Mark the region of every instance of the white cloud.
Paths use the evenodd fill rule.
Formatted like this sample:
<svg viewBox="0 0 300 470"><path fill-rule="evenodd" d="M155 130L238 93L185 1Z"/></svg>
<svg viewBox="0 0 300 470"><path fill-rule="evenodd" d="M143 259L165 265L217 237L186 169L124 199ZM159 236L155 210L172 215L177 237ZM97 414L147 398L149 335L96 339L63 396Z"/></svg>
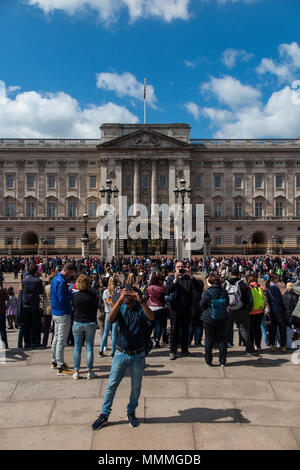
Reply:
<svg viewBox="0 0 300 470"><path fill-rule="evenodd" d="M134 123L138 123L138 118L127 109L110 102L99 106L93 105L83 109L80 106L77 100L64 92L52 93L38 93L34 91L19 93L13 98L9 98L6 92L6 87L4 82L0 80L0 134L2 137L39 138L56 137L54 138L78 138L82 137L87 138L100 138L100 133L99 126L104 122L113 122Z"/></svg>
<svg viewBox="0 0 300 470"><path fill-rule="evenodd" d="M210 128L215 129L214 138L265 138L269 137L278 138L295 138L300 135L300 96L298 92L300 84L300 80L299 83L295 83L293 88L287 86L272 94L265 105L260 101L256 101L245 106L237 108L230 106L229 102L225 103L232 109L212 108L205 107L201 110L202 114L211 121Z"/></svg>
<svg viewBox="0 0 300 470"><path fill-rule="evenodd" d="M192 114L195 120L198 120L200 113L200 108L196 103L192 102L189 102L184 104L184 107L189 114Z"/></svg>
<svg viewBox="0 0 300 470"><path fill-rule="evenodd" d="M277 76L280 81L292 80L297 70L300 69L300 48L296 42L289 44L280 44L278 49L281 60L276 63L273 59L263 58L260 64L256 69L259 74L270 73Z"/></svg>
<svg viewBox="0 0 300 470"><path fill-rule="evenodd" d="M186 66L186 67L194 69L196 67L196 63L194 62L188 61L190 60L185 60L184 62Z"/></svg>
<svg viewBox="0 0 300 470"><path fill-rule="evenodd" d="M168 22L178 19L186 20L190 17L188 9L190 0L27 0L28 5L39 7L47 14L55 10L62 10L69 14L73 14L77 12L82 12L90 8L98 13L101 20L107 23L115 20L123 9L127 9L131 22L143 17L144 18L152 17L161 19Z"/></svg>
<svg viewBox="0 0 300 470"><path fill-rule="evenodd" d="M261 95L260 91L248 85L244 85L238 80L230 76L226 76L222 78L211 77L210 81L201 85L200 89L204 92L208 92L220 102L227 105L233 109L240 107L246 106L254 102L257 102Z"/></svg>
<svg viewBox="0 0 300 470"><path fill-rule="evenodd" d="M230 48L228 48L223 52L222 61L225 66L229 68L233 68L236 64L238 61L245 62L243 61L248 61L253 57L253 53L247 53L246 51L242 50L238 50Z"/></svg>
<svg viewBox="0 0 300 470"><path fill-rule="evenodd" d="M112 73L103 73L97 74L97 87L101 89L111 91L115 93L120 97L128 97L133 98L139 101L144 101L144 83L138 82L134 75L128 72L126 72L122 74ZM147 84L146 93L147 99L147 103L155 109L157 100L155 96L154 86Z"/></svg>

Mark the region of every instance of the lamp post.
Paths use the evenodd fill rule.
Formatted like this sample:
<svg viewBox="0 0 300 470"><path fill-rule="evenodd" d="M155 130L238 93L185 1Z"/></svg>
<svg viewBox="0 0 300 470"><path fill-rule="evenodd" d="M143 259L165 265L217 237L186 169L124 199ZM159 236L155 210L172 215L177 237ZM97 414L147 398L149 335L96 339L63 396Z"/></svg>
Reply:
<svg viewBox="0 0 300 470"><path fill-rule="evenodd" d="M246 236L246 240L247 246L246 244L247 248L247 254L250 254L250 237L248 236Z"/></svg>
<svg viewBox="0 0 300 470"><path fill-rule="evenodd" d="M246 238L243 238L242 242L243 246L243 254L246 255L247 246L247 242Z"/></svg>
<svg viewBox="0 0 300 470"><path fill-rule="evenodd" d="M82 217L83 218L84 226L84 232L82 238L82 257L84 258L88 258L89 256L89 237L87 232L88 214L86 213L84 213Z"/></svg>
<svg viewBox="0 0 300 470"><path fill-rule="evenodd" d="M173 191L175 196L175 201L176 203L181 196L181 210L182 218L181 216L182 226L182 236L181 240L177 239L176 242L176 257L179 261L184 258L190 258L191 254L190 250L185 250L184 245L184 212L185 200L186 194L190 200L192 191L190 187L186 188L186 182L184 178L180 178L180 186L178 189L177 185Z"/></svg>
<svg viewBox="0 0 300 470"><path fill-rule="evenodd" d="M273 254L274 254L275 244L275 237L273 236L271 236L272 244L272 249L271 247L272 253Z"/></svg>
<svg viewBox="0 0 300 470"><path fill-rule="evenodd" d="M100 189L100 193L102 200L105 196L106 197L106 201L105 201L108 206L109 204L110 206L112 194L116 199L118 196L119 191L115 184L113 190L112 187L112 180L109 178L105 181L106 187L101 186L103 187ZM105 259L111 259L111 258L116 256L116 240L111 240L106 238L102 240L102 257ZM108 211L105 211L103 216L108 215Z"/></svg>
<svg viewBox="0 0 300 470"><path fill-rule="evenodd" d="M204 214L205 224L204 242L204 246L203 255L205 258L210 256L211 237L208 231L208 224L209 214L207 213Z"/></svg>
<svg viewBox="0 0 300 470"><path fill-rule="evenodd" d="M16 253L18 249L18 245L19 237L18 236L15 237L16 247Z"/></svg>

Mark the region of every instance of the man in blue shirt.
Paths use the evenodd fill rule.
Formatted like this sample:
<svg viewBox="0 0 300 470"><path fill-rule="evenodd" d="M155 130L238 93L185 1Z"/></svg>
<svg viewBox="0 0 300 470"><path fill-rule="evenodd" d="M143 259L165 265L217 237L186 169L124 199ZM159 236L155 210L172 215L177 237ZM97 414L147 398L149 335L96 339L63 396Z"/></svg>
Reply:
<svg viewBox="0 0 300 470"><path fill-rule="evenodd" d="M131 369L131 391L130 400L126 410L130 427L135 427L139 425L139 422L135 415L135 411L138 405L138 401L140 394L145 364L145 338L147 323L147 319L153 321L155 318L153 313L137 292L124 289L121 294L120 297L113 307L107 320L112 323L118 321L119 328L118 341L113 360L110 374L104 398L101 414L92 425L92 430L97 430L104 426L107 422L112 409L112 405L115 394L118 387L125 374L127 367Z"/></svg>

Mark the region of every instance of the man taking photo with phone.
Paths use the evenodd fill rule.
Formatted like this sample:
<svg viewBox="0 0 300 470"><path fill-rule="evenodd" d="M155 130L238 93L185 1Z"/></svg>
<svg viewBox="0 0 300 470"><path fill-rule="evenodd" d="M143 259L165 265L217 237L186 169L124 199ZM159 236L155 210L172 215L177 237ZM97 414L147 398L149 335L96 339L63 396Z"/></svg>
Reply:
<svg viewBox="0 0 300 470"><path fill-rule="evenodd" d="M166 287L165 294L169 296L170 316L171 329L170 332L170 360L176 360L177 346L179 342L179 334L181 328L181 336L180 340L181 350L181 355L184 357L194 355L188 351L188 337L191 314L191 308L193 304L193 291L200 291L201 288L197 281L193 276L190 267L185 267L183 261L178 261L175 266L175 275L169 278Z"/></svg>
<svg viewBox="0 0 300 470"><path fill-rule="evenodd" d="M155 318L154 314L142 299L138 292L124 289L109 314L108 321L112 323L118 320L119 329L117 345L112 363L111 370L105 393L101 414L92 425L93 430L101 429L107 422L112 410L112 405L116 391L125 374L127 368L129 367L131 372L131 389L130 400L127 409L128 422L131 427L138 427L139 421L135 415L135 411L138 405L138 401L140 394L145 364L145 343L147 323L147 319L153 321Z"/></svg>

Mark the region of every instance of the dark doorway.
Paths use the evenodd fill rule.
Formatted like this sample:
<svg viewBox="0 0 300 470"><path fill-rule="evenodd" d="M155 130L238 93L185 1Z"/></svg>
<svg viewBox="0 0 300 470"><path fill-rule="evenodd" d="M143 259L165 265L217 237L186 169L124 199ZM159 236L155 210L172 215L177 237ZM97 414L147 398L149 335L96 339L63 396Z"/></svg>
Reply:
<svg viewBox="0 0 300 470"><path fill-rule="evenodd" d="M267 239L265 233L261 231L256 231L252 236L252 247L251 245L252 250L252 254L265 254L267 250Z"/></svg>
<svg viewBox="0 0 300 470"><path fill-rule="evenodd" d="M26 232L22 237L21 241L22 247L22 252L25 254L37 254L38 252L38 242L39 244L38 236L33 232Z"/></svg>

